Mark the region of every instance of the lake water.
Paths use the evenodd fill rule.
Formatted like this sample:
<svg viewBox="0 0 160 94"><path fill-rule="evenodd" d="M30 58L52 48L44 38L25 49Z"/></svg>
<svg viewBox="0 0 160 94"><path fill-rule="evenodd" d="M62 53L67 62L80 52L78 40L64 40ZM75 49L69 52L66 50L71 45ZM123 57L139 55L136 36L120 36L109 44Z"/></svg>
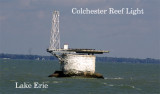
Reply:
<svg viewBox="0 0 160 94"><path fill-rule="evenodd" d="M103 74L104 78L106 79L102 79L80 78L59 78L49 77L47 76L55 72L54 71L59 69L59 63L56 61L47 61L25 60L6 60L0 59L0 94L160 94L160 64L142 64L134 63L136 64L128 63L106 63L96 62L96 72ZM15 88L16 86L15 82L22 83L26 82L27 83L33 84L35 82L48 84L48 88Z"/></svg>

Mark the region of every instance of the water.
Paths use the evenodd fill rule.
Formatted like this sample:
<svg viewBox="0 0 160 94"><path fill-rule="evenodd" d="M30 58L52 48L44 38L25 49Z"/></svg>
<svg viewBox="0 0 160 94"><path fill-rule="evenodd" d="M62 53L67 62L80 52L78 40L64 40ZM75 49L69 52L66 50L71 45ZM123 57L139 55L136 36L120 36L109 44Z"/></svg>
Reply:
<svg viewBox="0 0 160 94"><path fill-rule="evenodd" d="M106 78L104 79L100 79L78 78L50 78L46 76L51 75L54 71L59 69L59 65L58 62L54 61L47 61L25 60L4 60L0 59L0 94L53 94L160 94L160 64L142 64L120 63L103 63L97 62L96 65L96 70L97 72L102 74ZM15 82L21 83L26 82L33 84L34 82L43 83L43 82L48 85L48 88L24 88L26 89L15 88L16 86Z"/></svg>

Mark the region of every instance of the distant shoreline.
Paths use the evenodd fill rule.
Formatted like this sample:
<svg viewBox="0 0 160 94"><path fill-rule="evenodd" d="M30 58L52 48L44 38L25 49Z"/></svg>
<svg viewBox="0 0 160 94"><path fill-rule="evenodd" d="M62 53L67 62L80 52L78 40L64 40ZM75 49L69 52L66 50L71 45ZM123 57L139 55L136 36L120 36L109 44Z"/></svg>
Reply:
<svg viewBox="0 0 160 94"><path fill-rule="evenodd" d="M144 59L134 58L125 58L111 57L96 57L96 61L99 62L104 62L119 63L155 63L160 64L160 59L156 59L148 58ZM0 53L0 59L17 59L32 60L54 60L58 61L58 59L56 57L52 56L48 56L34 55L29 55L15 54L10 54Z"/></svg>

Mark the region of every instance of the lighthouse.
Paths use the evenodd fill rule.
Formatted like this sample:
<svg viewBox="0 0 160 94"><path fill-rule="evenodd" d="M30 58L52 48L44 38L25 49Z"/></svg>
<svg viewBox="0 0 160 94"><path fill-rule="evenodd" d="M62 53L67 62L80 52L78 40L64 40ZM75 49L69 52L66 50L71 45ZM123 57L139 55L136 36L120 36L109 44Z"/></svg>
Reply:
<svg viewBox="0 0 160 94"><path fill-rule="evenodd" d="M51 53L54 56L58 58L60 65L60 69L54 72L53 74L49 75L49 77L71 77L80 76L90 78L103 78L103 75L96 73L95 68L96 57L95 54L98 54L109 53L109 51L102 50L88 49L72 49L74 48L70 49L68 44L66 44L62 47L64 48L60 48L60 42L59 25L59 11L54 11L52 21L51 35L50 40L50 45L48 49L47 48L47 52Z"/></svg>

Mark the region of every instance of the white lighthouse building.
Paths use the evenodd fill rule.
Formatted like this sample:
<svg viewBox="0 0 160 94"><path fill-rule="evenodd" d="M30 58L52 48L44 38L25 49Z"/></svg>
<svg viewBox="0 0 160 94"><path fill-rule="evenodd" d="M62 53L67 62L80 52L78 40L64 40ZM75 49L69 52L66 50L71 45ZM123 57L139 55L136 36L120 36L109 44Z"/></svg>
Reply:
<svg viewBox="0 0 160 94"><path fill-rule="evenodd" d="M99 78L103 78L103 76L97 73L95 73L95 64L96 58L94 54L98 54L109 53L109 51L100 50L90 49L70 49L68 46L68 44L65 44L63 48L60 48L60 43L59 26L59 11L54 11L53 16L52 23L51 36L50 41L50 45L46 52L48 52L55 56L59 59L60 66L60 70L55 72L55 73L49 76L50 77L54 76L55 77L66 77L77 76L92 77Z"/></svg>

